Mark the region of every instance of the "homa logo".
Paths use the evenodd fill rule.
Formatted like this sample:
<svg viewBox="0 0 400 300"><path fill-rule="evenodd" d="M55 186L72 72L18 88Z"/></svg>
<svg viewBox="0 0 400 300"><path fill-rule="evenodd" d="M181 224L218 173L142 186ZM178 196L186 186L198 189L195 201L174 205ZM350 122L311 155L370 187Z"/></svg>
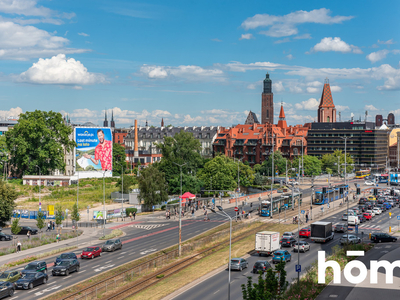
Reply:
<svg viewBox="0 0 400 300"><path fill-rule="evenodd" d="M333 283L337 284L341 284L341 271L340 266L338 262L332 260L326 261L325 255L325 251L318 251L318 284L325 284L325 272L328 267L332 267L333 271ZM370 284L378 284L378 269L382 267L385 269L386 277L386 284L393 284L393 271L395 267L400 267L400 260L395 261L391 264L389 261L383 260L379 261L375 260L370 260ZM345 265L344 271L344 276L349 283L356 284L363 282L366 279L368 272L367 268L363 262L354 260ZM347 251L345 256L364 256L364 251ZM351 272L353 268L359 269L359 274L355 277Z"/></svg>

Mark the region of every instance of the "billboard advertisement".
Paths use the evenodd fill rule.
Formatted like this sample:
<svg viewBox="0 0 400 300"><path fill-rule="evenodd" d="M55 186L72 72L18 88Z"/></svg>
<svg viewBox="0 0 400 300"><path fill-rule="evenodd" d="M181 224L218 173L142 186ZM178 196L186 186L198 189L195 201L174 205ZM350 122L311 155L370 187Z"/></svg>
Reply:
<svg viewBox="0 0 400 300"><path fill-rule="evenodd" d="M76 127L74 132L75 140L77 145L75 149L75 164L76 170L75 174L80 176L78 178L107 177L112 177L112 134L110 128L88 127Z"/></svg>

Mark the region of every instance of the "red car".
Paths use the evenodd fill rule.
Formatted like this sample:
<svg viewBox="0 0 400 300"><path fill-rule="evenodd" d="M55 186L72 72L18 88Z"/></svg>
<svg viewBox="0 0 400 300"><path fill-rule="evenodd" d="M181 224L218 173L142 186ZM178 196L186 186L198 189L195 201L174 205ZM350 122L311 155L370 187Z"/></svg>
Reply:
<svg viewBox="0 0 400 300"><path fill-rule="evenodd" d="M371 220L372 219L372 215L369 213L363 213L363 215L366 219L367 220Z"/></svg>
<svg viewBox="0 0 400 300"><path fill-rule="evenodd" d="M88 247L83 250L81 255L81 259L86 258L90 258L92 259L97 256L101 256L102 249L100 247L96 246L97 247Z"/></svg>
<svg viewBox="0 0 400 300"><path fill-rule="evenodd" d="M304 228L300 230L299 233L299 237L310 237L311 233L311 229L309 228Z"/></svg>

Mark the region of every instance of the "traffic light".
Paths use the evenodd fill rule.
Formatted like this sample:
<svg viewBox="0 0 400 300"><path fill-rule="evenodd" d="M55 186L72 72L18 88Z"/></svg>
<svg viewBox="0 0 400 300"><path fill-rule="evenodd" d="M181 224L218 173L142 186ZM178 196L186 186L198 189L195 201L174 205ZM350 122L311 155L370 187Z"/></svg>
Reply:
<svg viewBox="0 0 400 300"><path fill-rule="evenodd" d="M361 192L360 188L357 188L356 193L358 195L362 194L361 193Z"/></svg>
<svg viewBox="0 0 400 300"><path fill-rule="evenodd" d="M340 188L339 189L339 193L342 194L343 194L344 190L342 187Z"/></svg>
<svg viewBox="0 0 400 300"><path fill-rule="evenodd" d="M393 196L394 196L394 190L392 188L390 191L390 195Z"/></svg>
<svg viewBox="0 0 400 300"><path fill-rule="evenodd" d="M327 191L327 188L325 187L322 188L322 192L324 195Z"/></svg>
<svg viewBox="0 0 400 300"><path fill-rule="evenodd" d="M378 189L374 189L373 192L374 197L375 196L378 195Z"/></svg>

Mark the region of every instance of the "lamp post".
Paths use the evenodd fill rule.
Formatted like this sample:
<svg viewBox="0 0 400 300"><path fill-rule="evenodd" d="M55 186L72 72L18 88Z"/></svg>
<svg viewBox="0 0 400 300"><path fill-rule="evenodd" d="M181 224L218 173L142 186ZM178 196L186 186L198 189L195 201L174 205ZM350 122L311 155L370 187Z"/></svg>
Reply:
<svg viewBox="0 0 400 300"><path fill-rule="evenodd" d="M345 176L345 185L346 187L347 179L346 181L347 177L347 139L349 139L352 137L349 137L345 136L347 137L342 137L340 138L345 140L345 166L344 170ZM346 194L347 200L347 229L349 225L348 222L349 205L348 194L348 188L347 191L347 196ZM347 231L347 246L349 243L349 234Z"/></svg>
<svg viewBox="0 0 400 300"><path fill-rule="evenodd" d="M298 233L300 232L300 197L298 200ZM298 240L297 244L298 248L297 250L298 254L298 265L300 265L300 247L299 249L300 243L299 245L300 240L300 236L298 234ZM292 203L294 199L294 183L292 183ZM298 276L298 284L300 284L300 272L297 272Z"/></svg>
<svg viewBox="0 0 400 300"><path fill-rule="evenodd" d="M122 198L121 205L122 203L121 214L121 219L124 220L123 214L123 210L124 194L124 187L123 183L124 177L124 170L125 172L123 164L121 164L117 163L121 166L121 170L122 184Z"/></svg>
<svg viewBox="0 0 400 300"><path fill-rule="evenodd" d="M303 136L302 138L302 182L304 185L304 166L303 151Z"/></svg>
<svg viewBox="0 0 400 300"><path fill-rule="evenodd" d="M232 227L232 218L223 210L222 206L216 206L220 212L222 212L224 216L226 216L230 221L230 229L229 248L229 253L228 270L228 300L230 300L230 291L231 273L231 245ZM213 209L209 209L214 213L216 213L222 215Z"/></svg>
<svg viewBox="0 0 400 300"><path fill-rule="evenodd" d="M271 204L270 217L272 220L273 216L273 195L272 195L274 180L274 172L275 174L274 167L274 136L272 133L272 172L271 189L271 196L270 194Z"/></svg>
<svg viewBox="0 0 400 300"><path fill-rule="evenodd" d="M239 158L237 159L235 158L235 154L234 156L234 160L236 159L238 163L238 182L237 186L236 201L236 205L234 206L238 207L238 200L239 186L240 182L239 171L239 162L243 160L243 156L240 160Z"/></svg>
<svg viewBox="0 0 400 300"><path fill-rule="evenodd" d="M180 176L181 180L180 185L180 194L181 194L179 198L179 248L178 246L179 258L181 255L181 223L182 205L182 170L182 166L186 165L186 163L182 164L178 164L174 162L172 162L176 165L180 167Z"/></svg>
<svg viewBox="0 0 400 300"><path fill-rule="evenodd" d="M105 236L105 229L106 215L107 217L105 206L105 172L108 170L104 170L103 173L103 236Z"/></svg>
<svg viewBox="0 0 400 300"><path fill-rule="evenodd" d="M39 172L39 211L41 211L41 171L38 165L35 166L38 168Z"/></svg>

